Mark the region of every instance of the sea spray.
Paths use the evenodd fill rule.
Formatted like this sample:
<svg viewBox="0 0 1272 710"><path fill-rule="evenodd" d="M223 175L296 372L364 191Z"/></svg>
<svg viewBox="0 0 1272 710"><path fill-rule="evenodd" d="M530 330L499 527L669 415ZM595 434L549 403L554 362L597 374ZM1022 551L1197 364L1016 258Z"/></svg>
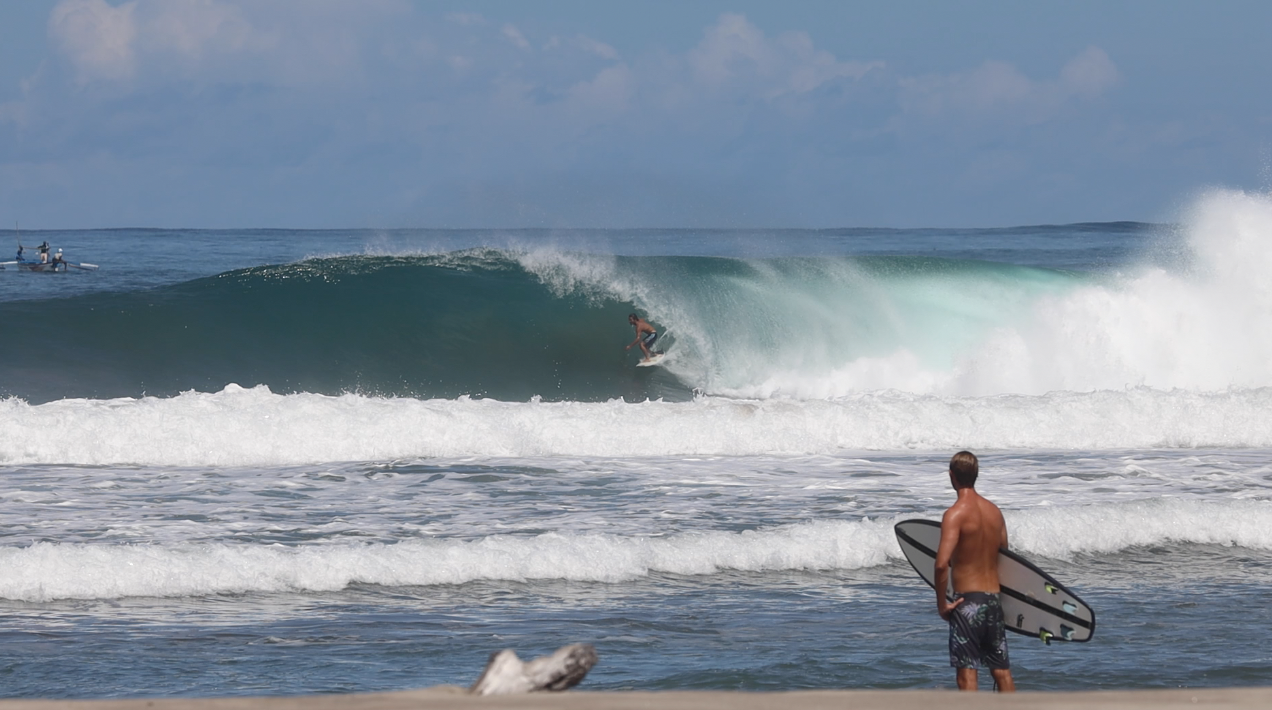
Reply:
<svg viewBox="0 0 1272 710"><path fill-rule="evenodd" d="M1119 271L1085 276L1036 268L943 259L757 259L690 269L677 260L656 269L626 267L612 259L554 261L541 254L521 258L523 265L562 292L608 292L614 299L636 303L672 328L693 352L669 369L709 392L744 398L821 398L888 389L924 394L974 396L1149 387L1161 389L1215 390L1272 385L1272 289L1265 276L1272 268L1272 197L1217 189L1200 198L1176 230L1162 233L1148 251L1179 251L1183 257L1127 265Z"/></svg>

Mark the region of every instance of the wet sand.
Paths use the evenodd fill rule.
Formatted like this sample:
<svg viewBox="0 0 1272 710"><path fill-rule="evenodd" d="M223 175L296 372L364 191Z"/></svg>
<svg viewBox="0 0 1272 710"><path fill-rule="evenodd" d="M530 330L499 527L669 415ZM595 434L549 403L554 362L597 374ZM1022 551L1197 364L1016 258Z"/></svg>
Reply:
<svg viewBox="0 0 1272 710"><path fill-rule="evenodd" d="M1046 710L1070 708L1121 710L1209 707L1263 709L1272 707L1272 688L1232 688L1071 692L1021 692L1011 696L988 693L964 694L951 690L872 690L764 692L696 691L654 692L585 692L547 693L479 698L467 695L462 688L440 687L421 690L374 694L239 698L180 698L116 700L0 700L0 710L434 710L454 708L473 710L514 708L580 710L598 708L621 710L868 710L958 710L986 707Z"/></svg>

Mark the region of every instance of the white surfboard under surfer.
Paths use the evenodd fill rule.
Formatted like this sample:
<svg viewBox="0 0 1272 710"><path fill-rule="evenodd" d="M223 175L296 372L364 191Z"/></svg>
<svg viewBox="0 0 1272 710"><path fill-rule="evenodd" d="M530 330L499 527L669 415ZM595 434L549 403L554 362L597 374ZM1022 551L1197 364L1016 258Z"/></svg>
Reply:
<svg viewBox="0 0 1272 710"><path fill-rule="evenodd" d="M643 360L638 364L643 365L654 364L664 353L660 351L651 350L659 335L654 327L635 313L631 313L628 317L629 324L635 328L636 338L625 349L629 350L634 346L639 344L644 356Z"/></svg>

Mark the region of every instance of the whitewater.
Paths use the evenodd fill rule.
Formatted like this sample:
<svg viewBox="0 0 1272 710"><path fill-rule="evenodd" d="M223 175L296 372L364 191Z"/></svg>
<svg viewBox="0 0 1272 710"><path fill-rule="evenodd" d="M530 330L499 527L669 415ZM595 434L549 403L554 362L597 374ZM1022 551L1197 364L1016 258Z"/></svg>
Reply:
<svg viewBox="0 0 1272 710"><path fill-rule="evenodd" d="M1037 396L999 395L991 398L943 397L888 391L821 400L743 400L705 396L689 402L504 402L464 397L453 400L388 399L355 395L273 394L265 385L247 389L232 385L217 393L184 393L171 398L58 401L34 406L13 398L0 404L0 437L9 442L0 453L1 464L64 463L86 465L231 466L308 464L385 459L507 456L729 456L833 454L844 450L1037 449L1113 450L1133 448L1272 447L1272 388L1234 389L1220 392L1162 391L1140 386L1122 391L1060 392Z"/></svg>
<svg viewBox="0 0 1272 710"><path fill-rule="evenodd" d="M61 275L0 273L0 318L14 325L0 342L0 606L11 623L0 659L8 698L375 691L470 681L492 649L514 646L524 657L579 640L595 643L603 661L588 678L589 688L948 687L943 630L927 590L900 556L891 527L904 518L936 519L953 498L944 469L952 452L969 448L982 457L981 491L1004 507L1013 546L1056 575L1094 607L1101 622L1091 643L1050 645L1012 636L1017 683L1028 689L1272 684L1272 659L1247 633L1272 624L1261 595L1272 573L1272 197L1218 189L1199 196L1174 224L1115 223L962 230L85 230L37 234L101 271ZM638 369L625 316L637 311L664 333L665 366ZM160 267L139 266L135 253L163 256ZM813 650L792 667L791 648Z"/></svg>

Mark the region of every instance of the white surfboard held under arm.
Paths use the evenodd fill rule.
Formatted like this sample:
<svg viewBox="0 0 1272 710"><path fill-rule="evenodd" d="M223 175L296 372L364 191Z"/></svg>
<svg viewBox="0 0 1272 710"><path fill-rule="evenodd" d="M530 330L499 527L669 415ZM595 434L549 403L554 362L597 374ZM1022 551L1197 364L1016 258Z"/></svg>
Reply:
<svg viewBox="0 0 1272 710"><path fill-rule="evenodd" d="M1095 628L1095 616L1093 610L1077 596L1052 577L1019 555L1009 550L999 550L999 574L1005 625L1008 630L1039 638L1049 644L1053 640L1084 642L1092 638ZM905 520L895 525L895 532L903 552L913 568L930 586L935 587L935 558L940 539L940 524L932 520ZM949 599L955 598L952 587L946 591Z"/></svg>

